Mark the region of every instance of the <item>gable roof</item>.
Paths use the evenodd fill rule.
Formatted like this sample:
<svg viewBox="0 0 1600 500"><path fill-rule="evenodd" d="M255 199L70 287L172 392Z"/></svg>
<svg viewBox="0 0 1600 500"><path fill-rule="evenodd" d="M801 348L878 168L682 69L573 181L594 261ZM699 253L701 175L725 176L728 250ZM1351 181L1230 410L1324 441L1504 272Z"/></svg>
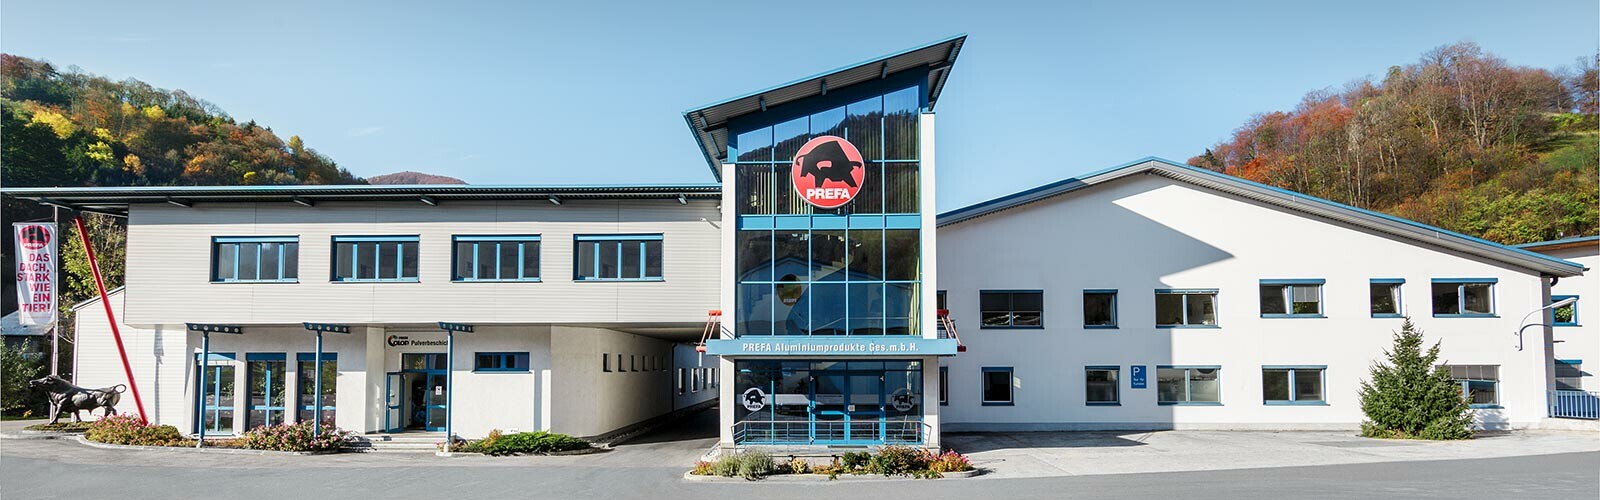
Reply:
<svg viewBox="0 0 1600 500"><path fill-rule="evenodd" d="M719 163L727 156L728 136L727 124L730 120L748 114L763 111L767 108L816 96L852 85L883 78L906 71L925 71L928 82L928 109L932 109L937 101L967 35L961 34L937 41L875 58L688 110L682 114L714 175L720 180Z"/></svg>
<svg viewBox="0 0 1600 500"><path fill-rule="evenodd" d="M1193 185L1242 197L1318 218L1347 223L1383 234L1427 246L1441 247L1543 274L1565 277L1579 275L1585 268L1580 264L1477 238L1397 217L1358 208L1156 157L1146 157L1129 163L1040 186L939 214L937 225L941 227L964 222L1137 174L1157 175Z"/></svg>

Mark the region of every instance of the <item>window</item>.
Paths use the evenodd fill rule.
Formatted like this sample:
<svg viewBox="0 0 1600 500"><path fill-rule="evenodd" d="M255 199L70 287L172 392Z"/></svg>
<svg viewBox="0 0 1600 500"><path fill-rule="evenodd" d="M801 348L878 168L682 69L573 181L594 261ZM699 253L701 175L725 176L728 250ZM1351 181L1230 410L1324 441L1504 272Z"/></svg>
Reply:
<svg viewBox="0 0 1600 500"><path fill-rule="evenodd" d="M698 392L701 388L701 373L698 368L690 369L691 383L691 392Z"/></svg>
<svg viewBox="0 0 1600 500"><path fill-rule="evenodd" d="M1207 367L1158 366L1158 404L1220 404L1220 367L1211 366Z"/></svg>
<svg viewBox="0 0 1600 500"><path fill-rule="evenodd" d="M1324 373L1326 368L1322 366L1263 366L1263 399L1266 404L1272 405L1295 404L1325 404L1324 389Z"/></svg>
<svg viewBox="0 0 1600 500"><path fill-rule="evenodd" d="M298 385L297 395L298 401L297 421L306 422L315 420L317 386L316 374L314 370L316 353L299 353L297 357ZM336 399L337 353L323 352L320 371L321 385L321 417L324 422L332 423L335 419Z"/></svg>
<svg viewBox="0 0 1600 500"><path fill-rule="evenodd" d="M603 372L612 372L612 369L610 361L610 353L602 353L602 364Z"/></svg>
<svg viewBox="0 0 1600 500"><path fill-rule="evenodd" d="M1260 294L1261 316L1265 318L1281 317L1323 317L1322 302L1322 287L1325 280L1260 280Z"/></svg>
<svg viewBox="0 0 1600 500"><path fill-rule="evenodd" d="M252 429L258 426L270 426L284 423L286 404L286 355L282 353L246 353L248 398L246 412L245 429Z"/></svg>
<svg viewBox="0 0 1600 500"><path fill-rule="evenodd" d="M455 236L453 255L454 269L452 281L540 281L540 236Z"/></svg>
<svg viewBox="0 0 1600 500"><path fill-rule="evenodd" d="M618 372L624 372L628 371L624 362L624 355L620 354L616 354L616 366Z"/></svg>
<svg viewBox="0 0 1600 500"><path fill-rule="evenodd" d="M202 384L202 390L195 394L200 398L195 409L202 413L196 421L197 425L202 426L206 432L218 434L232 434L234 430L236 379L236 359L234 353L225 353L211 352L203 364L199 352L194 355L196 384ZM198 426L195 431L200 431Z"/></svg>
<svg viewBox="0 0 1600 500"><path fill-rule="evenodd" d="M1555 384L1557 390L1570 390L1579 391L1583 390L1582 383L1582 378L1584 374L1581 368L1581 360L1556 360L1555 369Z"/></svg>
<svg viewBox="0 0 1600 500"><path fill-rule="evenodd" d="M1117 290L1085 290L1083 294L1084 328L1112 329L1117 327L1116 299Z"/></svg>
<svg viewBox="0 0 1600 500"><path fill-rule="evenodd" d="M1468 400L1471 406L1475 408L1495 408L1499 406L1498 395L1498 365L1442 365L1441 368L1448 369L1451 379L1461 384L1461 392Z"/></svg>
<svg viewBox="0 0 1600 500"><path fill-rule="evenodd" d="M1578 296L1564 295L1552 296L1552 303L1559 302L1570 298L1575 300L1570 304L1552 309L1553 319L1553 326L1578 326L1577 301Z"/></svg>
<svg viewBox="0 0 1600 500"><path fill-rule="evenodd" d="M1218 291L1214 289L1202 290L1177 290L1159 289L1155 291L1156 313L1156 326L1163 328L1201 327L1213 327L1217 326L1216 305Z"/></svg>
<svg viewBox="0 0 1600 500"><path fill-rule="evenodd" d="M982 372L982 404L986 406L1005 405L1014 405L1013 392L1013 367L983 367Z"/></svg>
<svg viewBox="0 0 1600 500"><path fill-rule="evenodd" d="M676 391L678 395L684 395L686 392L687 379L686 368L677 368L676 371L677 374L676 379Z"/></svg>
<svg viewBox="0 0 1600 500"><path fill-rule="evenodd" d="M281 237L214 237L212 245L212 282L297 282L298 238L293 236Z"/></svg>
<svg viewBox="0 0 1600 500"><path fill-rule="evenodd" d="M1372 279L1369 284L1371 316L1375 318L1382 317L1401 317L1401 287L1405 279Z"/></svg>
<svg viewBox="0 0 1600 500"><path fill-rule="evenodd" d="M418 257L419 238L415 236L334 236L333 240L334 250L332 280L348 282L406 281L418 281Z"/></svg>
<svg viewBox="0 0 1600 500"><path fill-rule="evenodd" d="M983 328L1042 328L1043 291L1033 291L980 291L980 314Z"/></svg>
<svg viewBox="0 0 1600 500"><path fill-rule="evenodd" d="M939 369L939 404L942 406L947 406L949 390L948 385L948 367L941 367Z"/></svg>
<svg viewBox="0 0 1600 500"><path fill-rule="evenodd" d="M662 235L630 235L576 236L575 259L575 279L582 281L598 281L602 280L621 281L662 280Z"/></svg>
<svg viewBox="0 0 1600 500"><path fill-rule="evenodd" d="M1492 278L1478 279L1436 279L1432 281L1433 315L1437 317L1482 316L1494 316L1493 287L1497 280Z"/></svg>
<svg viewBox="0 0 1600 500"><path fill-rule="evenodd" d="M1086 384L1086 404L1091 406L1102 405L1120 405L1119 390L1120 366L1090 366L1085 368Z"/></svg>
<svg viewBox="0 0 1600 500"><path fill-rule="evenodd" d="M944 315L936 320L936 329L942 332L946 330L945 322L948 318L947 293L945 290L938 290L936 293L936 313Z"/></svg>
<svg viewBox="0 0 1600 500"><path fill-rule="evenodd" d="M480 352L475 354L475 362L474 371L515 372L529 372L529 354L525 352Z"/></svg>

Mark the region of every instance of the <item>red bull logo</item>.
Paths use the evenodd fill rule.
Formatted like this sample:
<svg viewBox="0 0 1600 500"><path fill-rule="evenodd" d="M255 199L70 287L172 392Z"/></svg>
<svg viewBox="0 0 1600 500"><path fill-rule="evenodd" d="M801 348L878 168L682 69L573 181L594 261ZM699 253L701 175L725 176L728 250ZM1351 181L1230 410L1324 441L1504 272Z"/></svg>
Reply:
<svg viewBox="0 0 1600 500"><path fill-rule="evenodd" d="M794 189L811 205L826 209L840 207L850 202L858 193L864 180L865 165L859 150L845 139L835 136L818 136L804 144L793 159L792 180Z"/></svg>
<svg viewBox="0 0 1600 500"><path fill-rule="evenodd" d="M24 248L28 250L38 250L46 247L51 242L51 237L49 229L42 225L28 225L19 228L18 235L18 243Z"/></svg>

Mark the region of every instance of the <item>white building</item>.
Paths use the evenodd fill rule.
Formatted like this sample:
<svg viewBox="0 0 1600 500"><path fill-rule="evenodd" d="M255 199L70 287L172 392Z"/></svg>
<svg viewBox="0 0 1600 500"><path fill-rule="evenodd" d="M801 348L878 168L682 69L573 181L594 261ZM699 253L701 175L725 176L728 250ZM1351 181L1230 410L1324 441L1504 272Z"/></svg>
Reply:
<svg viewBox="0 0 1600 500"><path fill-rule="evenodd" d="M1586 274L1558 279L1551 287L1552 302L1568 298L1577 298L1575 305L1557 308L1551 323L1554 327L1556 386L1559 390L1600 391L1600 379L1596 379L1596 367L1600 367L1600 281L1588 272L1600 266L1600 237L1589 236L1518 245L1518 248L1541 253L1583 265ZM1588 369L1583 365L1587 359Z"/></svg>

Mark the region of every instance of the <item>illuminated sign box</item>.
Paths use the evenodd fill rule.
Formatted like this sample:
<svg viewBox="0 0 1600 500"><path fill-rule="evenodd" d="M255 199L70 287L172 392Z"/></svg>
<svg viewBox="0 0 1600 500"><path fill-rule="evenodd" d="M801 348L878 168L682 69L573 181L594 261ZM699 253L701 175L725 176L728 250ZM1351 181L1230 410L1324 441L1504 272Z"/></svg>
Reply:
<svg viewBox="0 0 1600 500"><path fill-rule="evenodd" d="M932 339L920 337L876 337L868 338L841 336L831 337L747 336L739 339L725 340L710 340L706 344L708 354L726 356L887 356L902 355L918 356L933 355L956 355L958 343L953 339Z"/></svg>

